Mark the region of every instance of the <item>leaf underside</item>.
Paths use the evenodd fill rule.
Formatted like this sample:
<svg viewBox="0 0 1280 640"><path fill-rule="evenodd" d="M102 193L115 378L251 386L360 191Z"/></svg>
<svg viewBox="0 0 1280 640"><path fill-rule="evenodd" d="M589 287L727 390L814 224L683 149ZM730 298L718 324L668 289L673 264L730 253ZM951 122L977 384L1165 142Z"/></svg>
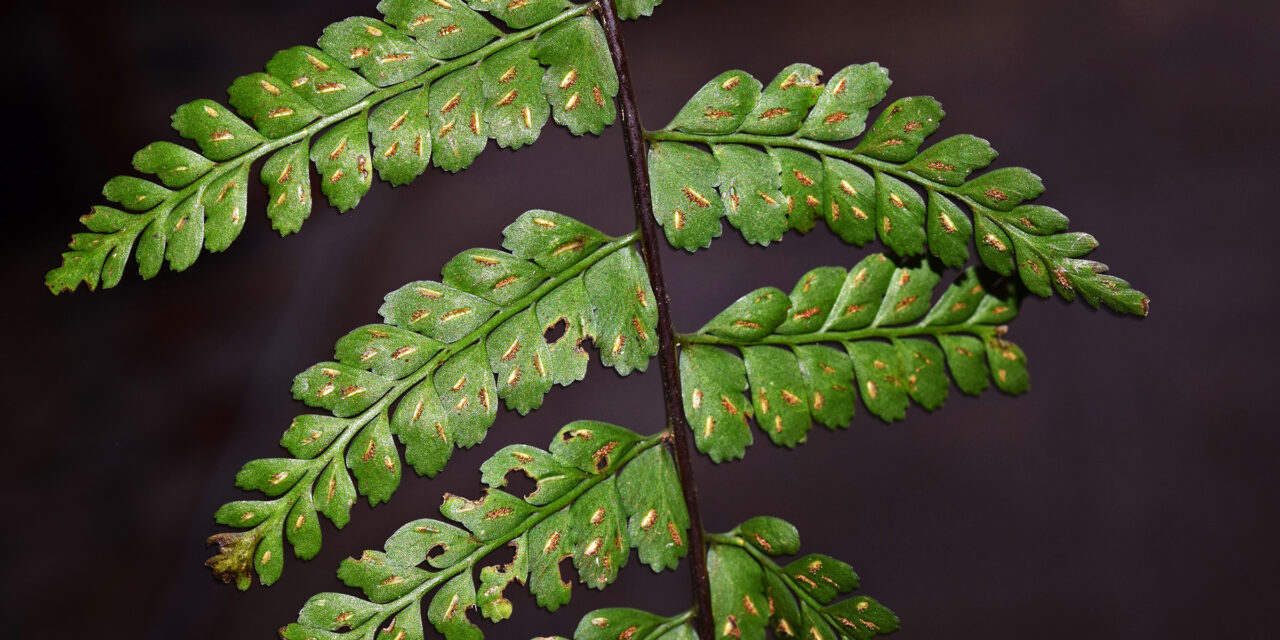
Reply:
<svg viewBox="0 0 1280 640"><path fill-rule="evenodd" d="M514 583L525 584L541 606L552 611L569 601L571 586L561 574L561 562L570 559L583 584L600 589L613 582L634 546L644 556L665 556L671 561L654 567L674 566L687 553L688 521L672 459L661 435L645 438L619 426L582 420L562 427L547 450L517 444L500 450L480 467L488 490L475 501L447 493L439 511L449 522L423 518L404 525L388 539L383 550L371 550L342 562L337 575L348 586L362 591L364 598L325 592L308 599L295 622L281 630L282 638L367 638L391 628L388 637L423 638L423 604L427 622L448 640L478 640L484 636L468 617L472 608L494 623L512 616L512 605L504 590ZM521 498L503 491L509 473L526 473L537 485L532 493ZM508 563L487 564L484 559L505 546L515 548ZM628 473L655 481L622 487ZM661 527L662 537L649 537L646 532Z"/></svg>
<svg viewBox="0 0 1280 640"><path fill-rule="evenodd" d="M225 505L215 514L218 523L248 531L218 534L209 540L220 544L220 553L207 562L217 575L246 589L255 570L264 585L276 581L283 568L283 540L288 540L299 558L312 558L320 548L319 512L340 528L348 522L357 494L365 495L372 506L390 499L400 482L402 463L395 439L405 444L405 460L419 474L433 476L446 465L455 447L469 448L481 442L496 417L499 402L523 414L537 408L554 385L566 386L584 378L588 363L587 340L598 346L602 363L623 374L644 369L656 351L656 308L643 263L633 247L634 234L615 239L564 215L536 210L525 213L504 231L506 251L471 249L460 254L443 267L443 281L416 281L388 294L380 312L386 322L358 327L337 342L334 360L316 364L294 378L293 397L328 413L298 415L280 440L291 457L251 460L236 477L239 488L264 492L269 500L240 500ZM654 566L671 564L670 557L659 554L642 560Z"/></svg>
<svg viewBox="0 0 1280 640"><path fill-rule="evenodd" d="M88 231L74 235L61 265L46 274L46 285L53 292L116 286L133 254L143 279L156 276L166 260L176 272L192 266L203 250L223 251L240 235L249 212L248 192L252 164L264 159L258 177L268 189L267 215L282 236L298 231L312 210L312 165L320 191L339 212L354 208L370 188L374 173L393 185L408 184L432 165L452 173L468 167L493 139L499 147L515 149L534 142L549 117L576 134L599 133L615 119L616 76L599 23L587 13L594 4L573 4L564 0L541 0L503 3L492 0L383 0L378 6L382 19L355 17L327 26L316 47L298 46L278 52L266 65L266 71L237 78L228 90L230 108L213 100L195 100L176 109L172 126L199 148L194 150L166 141L151 143L134 155L133 168L153 179L122 175L109 181L102 192L116 206L98 206L80 219ZM513 31L504 32L479 12L486 12Z"/></svg>
<svg viewBox="0 0 1280 640"><path fill-rule="evenodd" d="M989 165L997 155L985 139L957 134L920 151L923 141L937 130L945 112L932 97L908 97L893 102L867 127L869 111L884 98L890 84L887 71L874 62L842 68L823 85L819 68L804 64L788 65L767 87L743 71L729 71L708 82L662 131L651 132L649 155L655 217L673 246L691 251L707 246L722 233L722 216L750 242L765 245L780 240L789 228L805 234L821 219L846 242L861 246L877 238L898 256L931 255L952 268L969 262L971 246L982 264L1001 275L1017 274L1029 290L1044 298L1056 290L1066 301L1080 297L1094 307L1103 305L1122 313L1147 315L1148 298L1125 281L1106 274L1107 266L1085 258L1098 244L1091 235L1067 231L1068 219L1053 208L1032 203L1044 191L1040 178L1024 168L1002 168L972 176ZM853 146L833 145L859 137Z"/></svg>
<svg viewBox="0 0 1280 640"><path fill-rule="evenodd" d="M870 413L888 422L903 419L910 401L932 412L944 403L950 387L947 372L963 392L977 395L993 383L1004 392L1018 395L1029 388L1025 357L1019 347L1004 339L1006 324L1017 315L1022 290L986 270L968 268L933 301L933 291L941 279L941 268L921 259L900 266L882 254L872 254L850 269L822 266L804 275L789 295L769 286L744 295L695 334L681 336L680 372L684 396L684 409L699 449L717 461L741 458L754 439L747 419L752 418L773 443L791 448L803 442L814 421L833 429L846 427L853 420L858 399Z"/></svg>

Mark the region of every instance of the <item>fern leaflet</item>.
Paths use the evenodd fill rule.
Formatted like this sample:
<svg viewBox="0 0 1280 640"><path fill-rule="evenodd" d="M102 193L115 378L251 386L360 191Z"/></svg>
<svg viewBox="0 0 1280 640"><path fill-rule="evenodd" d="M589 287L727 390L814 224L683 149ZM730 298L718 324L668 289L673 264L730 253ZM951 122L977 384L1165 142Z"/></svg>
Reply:
<svg viewBox="0 0 1280 640"><path fill-rule="evenodd" d="M942 276L928 261L900 267L881 254L872 254L847 271L841 267L819 267L803 276L789 296L776 288L763 288L746 294L695 334L681 335L680 372L684 396L684 409L699 449L718 462L742 457L753 438L746 419L751 416L774 443L791 448L804 441L814 420L832 429L848 426L855 413L855 397L859 397L870 412L888 422L904 418L909 398L929 411L941 407L948 393L947 366L961 391L976 395L988 387L992 371L997 388L1016 395L1028 389L1023 351L1003 338L1007 323L1017 315L1020 295L1011 283L995 281L994 275L970 267L931 304L931 295ZM736 348L741 357L719 347Z"/></svg>
<svg viewBox="0 0 1280 640"><path fill-rule="evenodd" d="M80 219L90 232L75 234L60 266L46 274L46 285L55 293L76 288L82 281L91 289L117 285L134 250L142 277L153 278L166 260L178 272L194 264L202 248L214 253L228 248L245 226L251 165L265 157L260 176L268 192L267 214L282 236L299 230L312 208L310 164L315 164L321 191L338 211L350 210L369 191L374 171L393 185L408 184L431 164L452 173L468 167L492 138L500 147L515 149L535 141L549 116L575 134L599 133L613 121L617 79L599 24L587 14L596 3L575 5L563 0L512 3L417 0L383 0L378 6L385 20L354 16L326 28L316 48L300 46L280 51L266 65L266 72L238 77L228 90L232 110L210 99L181 105L173 116L173 128L199 145L200 153L169 142L155 142L135 154L133 165L140 172L154 175L161 184L133 176L114 177L104 188L104 197L122 208L100 206ZM504 33L475 11L489 11L516 31Z"/></svg>
<svg viewBox="0 0 1280 640"><path fill-rule="evenodd" d="M388 500L399 485L401 464L393 435L406 445L406 460L420 474L433 476L446 464L455 446L469 448L481 442L496 416L498 399L522 414L537 408L554 384L566 386L585 377L589 357L582 344L589 339L601 347L601 362L623 374L644 369L656 350L654 303L640 258L633 248L636 232L614 239L565 215L530 210L504 231L506 252L478 248L462 252L445 266L443 282L415 281L389 294L380 311L387 323L360 327L338 341L334 361L318 363L294 378L294 397L333 415L307 414L297 416L280 441L293 457L252 460L236 475L239 488L262 491L269 499L228 502L216 514L217 522L249 531L213 535L221 551L206 563L222 578L246 590L256 569L263 584L272 584L283 571L283 544L288 539L299 558L312 558L320 549L319 511L340 528L346 524L358 490L374 505ZM565 331L552 343L544 332L559 324Z"/></svg>
<svg viewBox="0 0 1280 640"><path fill-rule="evenodd" d="M908 257L929 252L950 267L964 266L972 242L983 265L1003 275L1017 273L1029 290L1045 298L1055 290L1066 300L1079 296L1095 308L1102 303L1119 312L1145 316L1149 299L1122 279L1104 274L1107 266L1083 258L1098 245L1091 235L1067 231L1068 219L1053 208L1029 203L1044 191L1040 178L1024 168L1001 168L969 179L971 173L989 165L997 154L985 140L967 135L953 136L919 152L923 140L936 131L945 113L932 97L908 97L892 103L867 130L868 111L884 98L890 83L886 70L874 63L842 68L823 86L818 68L799 63L786 68L766 87L744 71L728 71L707 83L664 130L647 133L655 217L674 246L691 251L707 246L722 233L722 215L751 243L766 244L780 240L788 228L807 233L820 218L845 241L861 246L878 237L894 253ZM862 139L851 149L830 144L861 135ZM709 146L710 153L692 145Z"/></svg>
<svg viewBox="0 0 1280 640"><path fill-rule="evenodd" d="M513 607L503 592L513 581L527 584L541 606L553 611L569 600L571 585L562 580L558 563L570 556L583 582L596 589L611 584L627 561L631 546L639 548L641 560L662 558L650 564L657 570L673 566L685 555L688 523L673 462L662 444L667 434L642 437L619 426L580 420L562 428L547 451L519 444L499 451L481 467L488 491L476 501L446 494L440 513L462 526L425 518L405 524L387 541L384 551L369 551L343 562L337 574L347 585L363 590L366 600L338 593L321 593L309 599L296 621L280 631L286 640L317 638L368 638L386 632L390 637L423 638L420 604L433 589L426 619L448 640L473 640L484 636L466 617L472 607L494 623L510 617ZM524 471L538 483L534 492L521 498L502 491L507 473ZM480 568L478 592L472 571L486 556L509 544L516 549L511 563ZM650 529L662 532L660 536L648 536Z"/></svg>

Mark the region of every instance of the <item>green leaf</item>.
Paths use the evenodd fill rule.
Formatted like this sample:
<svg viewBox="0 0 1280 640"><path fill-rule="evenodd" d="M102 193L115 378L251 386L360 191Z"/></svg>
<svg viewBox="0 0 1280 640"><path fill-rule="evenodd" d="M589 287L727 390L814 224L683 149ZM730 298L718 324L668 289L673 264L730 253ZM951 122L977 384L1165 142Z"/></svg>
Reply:
<svg viewBox="0 0 1280 640"><path fill-rule="evenodd" d="M509 305L531 292L549 275L533 264L507 253L490 249L471 249L461 253L446 264L442 271L444 284L481 297L501 306Z"/></svg>
<svg viewBox="0 0 1280 640"><path fill-rule="evenodd" d="M821 162L814 157L791 149L775 148L768 152L774 157L781 170L781 190L783 194L789 227L805 234L813 228L815 220L823 217L822 205L824 196L823 189L823 168Z"/></svg>
<svg viewBox="0 0 1280 640"><path fill-rule="evenodd" d="M249 165L243 165L239 168L226 171L212 179L203 194L202 203L205 215L204 233L205 237L205 247L208 251L215 252L225 250L238 236L243 227L247 209L247 199L249 184Z"/></svg>
<svg viewBox="0 0 1280 640"><path fill-rule="evenodd" d="M526 536L522 536L508 544L516 548L512 562L502 565L486 566L480 570L480 588L477 598L478 608L481 614L494 623L511 617L513 607L511 601L505 597L505 589L513 582L525 583L528 579L529 567L527 551Z"/></svg>
<svg viewBox="0 0 1280 640"><path fill-rule="evenodd" d="M467 0L469 4L476 10L490 12L494 17L504 21L509 28L516 29L522 29L549 20L572 6L567 0L527 0L523 2L512 2L508 0Z"/></svg>
<svg viewBox="0 0 1280 640"><path fill-rule="evenodd" d="M417 567L398 563L384 553L373 551L366 551L358 558L349 558L342 561L337 573L338 577L348 586L361 589L367 598L378 603L390 602L403 596L430 578L429 573Z"/></svg>
<svg viewBox="0 0 1280 640"><path fill-rule="evenodd" d="M656 6L661 4L663 0L618 0L615 4L619 18L623 20L628 20L651 16L653 11Z"/></svg>
<svg viewBox="0 0 1280 640"><path fill-rule="evenodd" d="M926 218L926 205L919 193L906 183L886 174L877 172L876 177L877 207L877 228L882 242L891 250L900 255L909 256L923 254L926 237L924 226Z"/></svg>
<svg viewBox="0 0 1280 640"><path fill-rule="evenodd" d="M350 332L337 342L334 349L335 356L339 362L350 366L362 368L375 374L393 380L402 379L418 370L433 356L443 349L443 345L433 340L394 326L372 324L363 326Z"/></svg>
<svg viewBox="0 0 1280 640"><path fill-rule="evenodd" d="M504 240L503 245L517 257L531 261L552 272L558 272L579 261L607 241L608 237L591 227L562 214L541 210L532 210L523 214L503 231Z"/></svg>
<svg viewBox="0 0 1280 640"><path fill-rule="evenodd" d="M409 34L434 58L445 59L457 57L478 49L501 35L500 31L461 1L440 3L429 0L382 0L378 5L378 9L386 18L388 23Z"/></svg>
<svg viewBox="0 0 1280 640"><path fill-rule="evenodd" d="M742 123L740 130L745 133L772 135L783 135L795 133L803 123L807 115L824 91L820 82L821 70L808 64L793 64L784 69L765 87L752 112Z"/></svg>
<svg viewBox="0 0 1280 640"><path fill-rule="evenodd" d="M852 65L841 70L830 78L800 131L800 135L811 139L828 141L837 140L847 140L862 133L869 110L883 99L891 82L888 77L888 71L875 63Z"/></svg>
<svg viewBox="0 0 1280 640"><path fill-rule="evenodd" d="M877 187L874 178L865 171L850 163L826 156L823 160L825 193L823 214L829 227L845 242L862 246L876 238L877 223L872 217L878 212Z"/></svg>
<svg viewBox="0 0 1280 640"><path fill-rule="evenodd" d="M486 542L501 538L514 531L518 530L523 520L533 513L533 507L516 497L501 491L489 489L482 498L471 500L447 493L440 509L443 515L464 524L479 541Z"/></svg>
<svg viewBox="0 0 1280 640"><path fill-rule="evenodd" d="M793 525L779 518L767 516L759 516L743 522L734 531L750 544L767 554L772 556L791 555L797 553L800 547L799 533Z"/></svg>
<svg viewBox="0 0 1280 640"><path fill-rule="evenodd" d="M718 135L737 131L753 110L760 96L761 84L755 78L740 70L733 70L721 74L704 85L682 109L666 128L685 132Z"/></svg>
<svg viewBox="0 0 1280 640"><path fill-rule="evenodd" d="M132 164L138 172L157 175L165 186L172 188L183 187L207 173L215 165L210 160L199 154L173 143L161 141L153 143L140 150L134 155Z"/></svg>
<svg viewBox="0 0 1280 640"><path fill-rule="evenodd" d="M627 528L627 513L623 508L614 477L610 477L582 495L570 508L569 525L577 542L574 549L574 564L581 581L590 588L602 589L615 580L619 571L628 561L630 550Z"/></svg>
<svg viewBox="0 0 1280 640"><path fill-rule="evenodd" d="M779 334L797 334L813 332L822 327L827 317L832 314L833 308L846 279L846 270L840 267L819 267L805 274L796 285L790 296L791 303L788 317L775 332Z"/></svg>
<svg viewBox="0 0 1280 640"><path fill-rule="evenodd" d="M482 441L487 430L493 423L497 413L496 385L489 369L484 341L466 349L443 364L434 376L436 391L449 422L449 427L453 441L458 447L469 448Z"/></svg>
<svg viewBox="0 0 1280 640"><path fill-rule="evenodd" d="M986 140L967 134L963 134L947 138L926 149L906 163L907 169L925 179L952 186L959 186L967 179L971 172L985 168L997 157L997 153Z"/></svg>
<svg viewBox="0 0 1280 640"><path fill-rule="evenodd" d="M584 284L590 298L596 301L608 300L610 304L595 304L595 330L602 363L615 368L623 376L634 370L645 371L650 358L656 355L658 348L655 327L657 323L657 308L642 259L635 251L628 249L612 254L589 268L584 275Z"/></svg>
<svg viewBox="0 0 1280 640"><path fill-rule="evenodd" d="M346 468L341 460L335 459L329 462L319 476L314 488L314 500L318 510L331 520L338 529L343 527L350 521L350 508L354 505L356 497L356 489ZM246 583L240 590L248 588Z"/></svg>
<svg viewBox="0 0 1280 640"><path fill-rule="evenodd" d="M884 110L878 120L863 138L855 151L880 160L895 162L904 162L913 158L923 140L937 130L944 115L941 105L934 99L928 96L903 98L897 101Z"/></svg>
<svg viewBox="0 0 1280 640"><path fill-rule="evenodd" d="M529 534L530 556L530 576L529 587L539 606L553 612L570 601L571 584L564 581L560 569L560 561L573 556L574 542L570 528L569 510L566 508L550 516L533 527Z"/></svg>
<svg viewBox="0 0 1280 640"><path fill-rule="evenodd" d="M736 340L747 341L761 338L774 332L788 317L787 313L791 306L791 299L780 290L772 287L765 287L751 292L738 299L704 326L700 332Z"/></svg>
<svg viewBox="0 0 1280 640"><path fill-rule="evenodd" d="M479 297L439 283L428 281L410 283L387 295L379 313L389 323L409 329L444 343L456 342L486 322L498 310L495 305Z"/></svg>
<svg viewBox="0 0 1280 640"><path fill-rule="evenodd" d="M745 366L741 359L714 347L698 345L687 345L681 349L680 367L684 412L693 431L697 448L717 462L742 458L753 437L746 423L746 415L750 410L750 402L742 396L748 386Z"/></svg>
<svg viewBox="0 0 1280 640"><path fill-rule="evenodd" d="M615 109L613 98L618 92L617 76L608 50L603 31L598 22L588 17L579 17L566 22L548 31L537 39L532 55L541 64L548 67L542 82L542 91L550 103L555 121L569 129L575 136L588 132L598 134L615 121Z"/></svg>
<svg viewBox="0 0 1280 640"><path fill-rule="evenodd" d="M321 116L321 112L293 91L286 81L264 73L254 73L236 79L228 90L230 103L242 117L247 118L263 136L274 139L283 137L296 132Z"/></svg>
<svg viewBox="0 0 1280 640"><path fill-rule="evenodd" d="M753 346L742 349L748 376L756 421L775 444L792 448L803 441L811 425L805 384L795 355L789 351L771 346Z"/></svg>
<svg viewBox="0 0 1280 640"><path fill-rule="evenodd" d="M387 557L398 564L409 566L416 566L425 562L438 569L448 568L462 561L473 553L479 547L478 542L464 530L453 525L432 519L421 519L405 524L390 537L385 546Z"/></svg>
<svg viewBox="0 0 1280 640"><path fill-rule="evenodd" d="M371 506L388 501L400 483L400 466L399 455L393 442L387 414L383 411L366 427L357 434L347 452L346 463L355 477L359 493L368 497Z"/></svg>
<svg viewBox="0 0 1280 640"><path fill-rule="evenodd" d="M574 634L574 640L617 640L621 638L646 638L665 620L661 617L641 610L626 608L607 608L590 611L582 617Z"/></svg>
<svg viewBox="0 0 1280 640"><path fill-rule="evenodd" d="M298 231L311 212L312 200L309 167L309 146L306 140L284 148L272 155L263 166L260 177L267 190L269 203L267 213L274 229L284 235ZM192 220L199 220L203 225L203 216L193 216Z"/></svg>
<svg viewBox="0 0 1280 640"><path fill-rule="evenodd" d="M362 113L335 126L320 137L311 150L311 157L319 174L321 190L340 213L354 208L370 188L372 181L372 171L366 113Z"/></svg>
<svg viewBox="0 0 1280 640"><path fill-rule="evenodd" d="M765 245L780 240L789 227L785 197L781 190L781 167L775 157L743 145L715 145L712 150L720 168L716 181L723 196L726 216L731 224L742 232L743 236L749 243Z"/></svg>
<svg viewBox="0 0 1280 640"><path fill-rule="evenodd" d="M501 488L507 486L506 475L515 470L520 470L536 483L536 490L522 498L531 504L541 506L555 501L573 489L587 475L582 470L561 463L550 453L529 445L512 445L502 449L481 465L482 481L491 488Z"/></svg>
<svg viewBox="0 0 1280 640"><path fill-rule="evenodd" d="M516 149L536 141L550 114L550 106L541 94L542 68L531 58L534 45L526 42L514 46L487 59L479 69L485 103L485 123L491 136L500 147Z"/></svg>
<svg viewBox="0 0 1280 640"><path fill-rule="evenodd" d="M541 326L538 322L533 310L527 310L508 320L494 330L490 338L489 363L497 378L497 395L510 407L523 415L541 406L543 397L554 385L548 366L550 357Z"/></svg>
<svg viewBox="0 0 1280 640"><path fill-rule="evenodd" d="M969 259L969 246L973 235L972 224L967 214L948 198L935 191L930 190L928 200L927 239L931 253L937 256L945 265L955 268L961 268Z"/></svg>
<svg viewBox="0 0 1280 640"><path fill-rule="evenodd" d="M375 87L358 74L347 69L339 59L345 56L333 57L315 48L304 46L296 46L277 53L265 66L268 73L286 82L290 88L324 114L328 115L337 113L355 104L374 91Z"/></svg>
<svg viewBox="0 0 1280 640"><path fill-rule="evenodd" d="M851 640L866 640L877 635L888 634L899 629L899 621L896 615L873 599L865 596L857 596L834 604L826 608L825 613L837 621L840 635Z"/></svg>
<svg viewBox="0 0 1280 640"><path fill-rule="evenodd" d="M657 222L662 226L670 243L674 246L691 251L711 245L711 241L722 233L720 218L724 213L724 206L715 188L719 179L716 162L713 156L688 145L676 143L653 144L649 152L650 181L653 187L653 213Z"/></svg>
<svg viewBox="0 0 1280 640"><path fill-rule="evenodd" d="M431 158L432 138L428 87L400 94L376 108L371 114L368 124L373 146L372 163L381 178L395 186L407 184L425 171Z"/></svg>
<svg viewBox="0 0 1280 640"><path fill-rule="evenodd" d="M294 378L292 392L295 399L303 401L309 406L326 409L341 417L351 416L363 411L379 400L391 387L393 383L385 378L336 362L326 362L314 365Z"/></svg>
<svg viewBox="0 0 1280 640"><path fill-rule="evenodd" d="M816 345L803 345L796 347L796 354L805 383L813 419L831 429L848 427L855 414L854 379L852 363L848 356L828 346Z"/></svg>
<svg viewBox="0 0 1280 640"><path fill-rule="evenodd" d="M811 554L794 561L783 568L787 575L808 594L823 604L828 603L840 594L846 593L858 587L858 577L848 564L825 555Z"/></svg>
<svg viewBox="0 0 1280 640"><path fill-rule="evenodd" d="M769 617L768 601L763 592L763 580L760 566L743 550L727 546L714 545L708 553L707 566L710 577L711 604L717 638L733 638L743 640L763 640Z"/></svg>
<svg viewBox="0 0 1280 640"><path fill-rule="evenodd" d="M456 172L467 167L485 148L488 138L484 121L484 95L479 70L474 67L468 67L454 72L440 80L431 90L428 109L433 137L433 160L436 166L447 171Z"/></svg>
<svg viewBox="0 0 1280 640"><path fill-rule="evenodd" d="M665 448L655 447L640 454L626 466L618 477L618 491L628 516L627 535L630 541L637 549L640 562L649 566L655 571L674 569L688 552L687 540L690 521L680 486L680 481L670 454Z"/></svg>
<svg viewBox="0 0 1280 640"><path fill-rule="evenodd" d="M469 573L462 573L449 580L432 598L428 612L428 618L436 629L448 640L483 640L483 633L467 619L467 610L476 606L476 594L473 579Z"/></svg>
<svg viewBox="0 0 1280 640"><path fill-rule="evenodd" d="M418 75L434 64L428 53L400 31L381 21L364 17L352 17L326 27L318 42L320 49L350 68L354 69L376 86L383 87L398 83Z"/></svg>
<svg viewBox="0 0 1280 640"><path fill-rule="evenodd" d="M233 114L230 110L211 100L197 100L178 107L172 118L173 127L181 135L197 143L205 157L216 162L230 159L243 153L263 142L264 138L248 125Z"/></svg>
<svg viewBox="0 0 1280 640"><path fill-rule="evenodd" d="M639 439L638 435L629 430L606 423L588 420L578 420L563 427L551 443L550 450L560 464L579 469L591 475L609 474L616 471L616 465Z"/></svg>

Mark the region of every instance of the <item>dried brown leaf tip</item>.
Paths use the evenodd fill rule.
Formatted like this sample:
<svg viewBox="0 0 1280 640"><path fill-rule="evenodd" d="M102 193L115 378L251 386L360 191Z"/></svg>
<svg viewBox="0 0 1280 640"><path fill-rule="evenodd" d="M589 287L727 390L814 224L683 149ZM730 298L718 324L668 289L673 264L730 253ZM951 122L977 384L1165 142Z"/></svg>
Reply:
<svg viewBox="0 0 1280 640"><path fill-rule="evenodd" d="M242 590L247 589L252 579L254 552L263 535L256 530L241 532L215 534L207 539L206 545L217 544L220 552L203 563L212 570L215 577L228 584L234 580L238 588Z"/></svg>

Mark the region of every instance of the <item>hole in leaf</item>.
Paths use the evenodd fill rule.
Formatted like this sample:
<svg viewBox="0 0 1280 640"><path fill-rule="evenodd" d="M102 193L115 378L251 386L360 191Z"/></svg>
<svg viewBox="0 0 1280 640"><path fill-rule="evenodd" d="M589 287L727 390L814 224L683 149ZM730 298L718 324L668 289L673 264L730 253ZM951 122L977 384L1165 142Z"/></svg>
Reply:
<svg viewBox="0 0 1280 640"><path fill-rule="evenodd" d="M495 550L486 556L482 564L487 566L492 565L505 566L513 563L517 552L517 548L514 541Z"/></svg>
<svg viewBox="0 0 1280 640"><path fill-rule="evenodd" d="M595 458L595 468L597 473L602 473L610 466L610 456L601 454Z"/></svg>
<svg viewBox="0 0 1280 640"><path fill-rule="evenodd" d="M521 469L513 469L508 472L504 478L504 485L509 493L516 495L520 495L527 499L539 490L537 482L528 472Z"/></svg>
<svg viewBox="0 0 1280 640"><path fill-rule="evenodd" d="M443 543L437 543L429 549L426 555L427 559L435 559L445 554L449 548Z"/></svg>
<svg viewBox="0 0 1280 640"><path fill-rule="evenodd" d="M569 584L579 583L580 581L577 571L572 561L572 552L560 559L558 563L558 567L562 581Z"/></svg>
<svg viewBox="0 0 1280 640"><path fill-rule="evenodd" d="M561 318L556 323L549 327L544 332L544 340L549 344L555 344L565 335L568 329L568 323L565 318Z"/></svg>

